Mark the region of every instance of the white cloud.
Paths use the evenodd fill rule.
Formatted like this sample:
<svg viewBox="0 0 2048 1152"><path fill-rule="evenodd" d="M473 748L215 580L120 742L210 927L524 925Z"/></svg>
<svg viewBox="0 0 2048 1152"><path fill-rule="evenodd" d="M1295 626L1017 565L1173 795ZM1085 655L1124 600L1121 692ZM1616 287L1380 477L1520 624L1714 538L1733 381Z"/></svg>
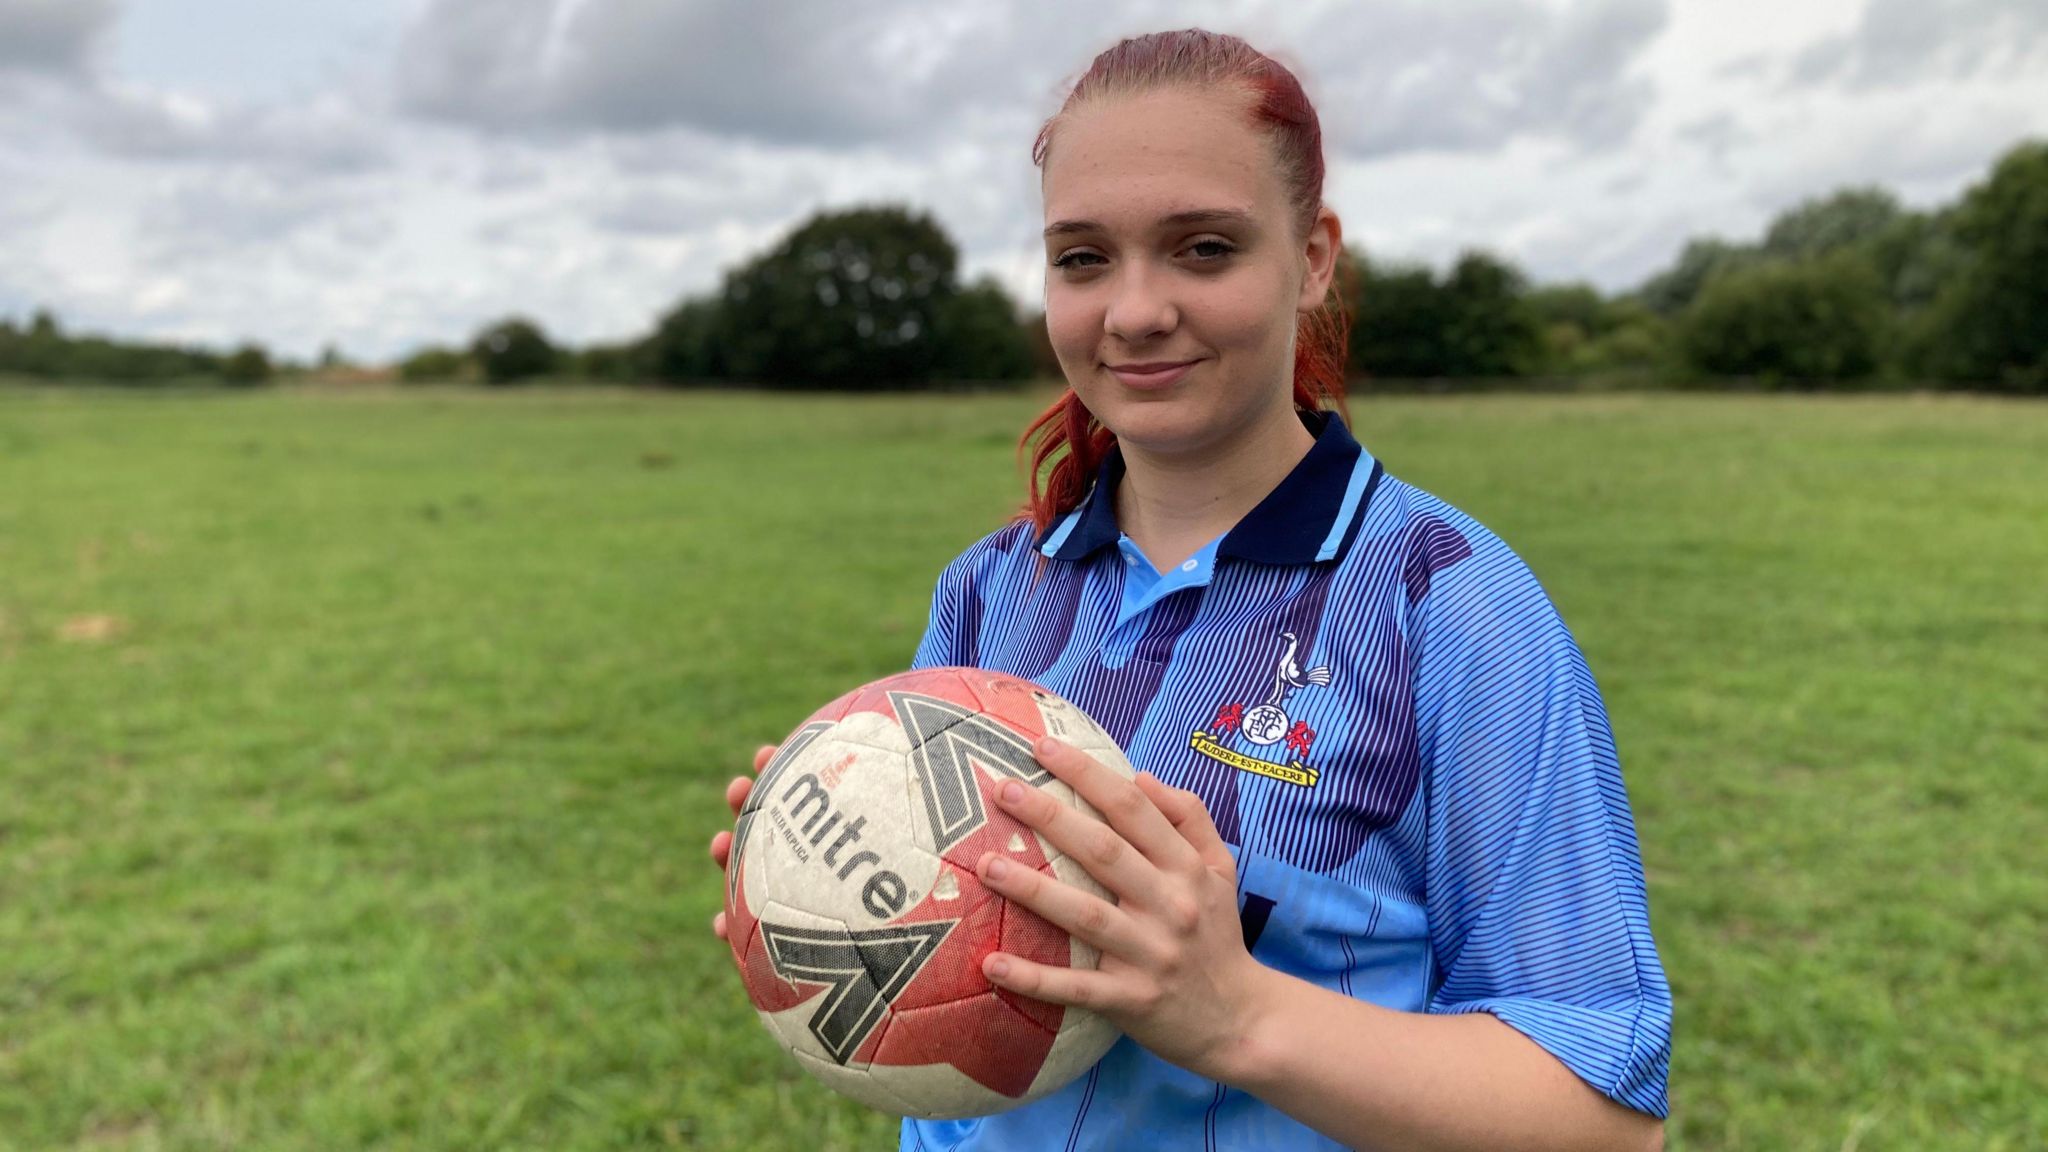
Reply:
<svg viewBox="0 0 2048 1152"><path fill-rule="evenodd" d="M48 303L75 326L226 344L250 337L303 356L333 339L355 356L387 357L426 342L460 341L488 319L520 311L572 342L626 337L818 208L898 200L932 212L963 249L965 274L996 273L1026 303L1040 293L1037 175L1027 160L1033 133L1092 54L1126 32L1192 24L1238 32L1299 66L1323 117L1332 160L1328 194L1352 237L1380 255L1444 261L1471 245L1516 257L1538 277L1630 285L1670 259L1690 234L1756 235L1773 212L1842 184L1888 183L1917 205L1951 197L2011 141L2048 132L2048 37L2039 0L1212 0L1103 5L1085 0L742 4L696 0L372 0L284 19L268 0L153 0L124 7L102 0L0 0L0 315Z"/></svg>
<svg viewBox="0 0 2048 1152"><path fill-rule="evenodd" d="M2037 0L1870 0L1854 30L1819 40L1795 54L1790 71L1794 82L1809 85L1843 81L1863 91L1924 80L1964 80L1988 73L1999 74L2048 67L2048 7Z"/></svg>
<svg viewBox="0 0 2048 1152"><path fill-rule="evenodd" d="M1654 86L1633 67L1668 19L1666 0L1598 0L1559 7L1536 0L1474 0L1453 4L1416 0L1399 0L1371 5L1326 8L1298 30L1312 84L1323 99L1332 147L1355 158L1370 158L1422 151L1486 151L1529 138L1563 140L1586 146L1614 145L1624 141L1655 96Z"/></svg>
<svg viewBox="0 0 2048 1152"><path fill-rule="evenodd" d="M80 137L105 153L137 160L222 165L247 164L298 171L344 174L376 169L387 160L389 126L337 93L328 93L302 103L269 107L235 104L120 84L104 84L79 93L70 110Z"/></svg>

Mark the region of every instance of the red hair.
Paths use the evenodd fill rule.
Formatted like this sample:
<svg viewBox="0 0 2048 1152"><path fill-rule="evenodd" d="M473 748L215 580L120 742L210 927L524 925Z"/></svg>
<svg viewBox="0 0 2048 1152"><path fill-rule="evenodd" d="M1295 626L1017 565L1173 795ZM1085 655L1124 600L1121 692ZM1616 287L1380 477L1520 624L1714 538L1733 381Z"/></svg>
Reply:
<svg viewBox="0 0 2048 1152"><path fill-rule="evenodd" d="M1233 86L1247 93L1250 117L1271 138L1299 233L1305 236L1321 212L1325 168L1318 115L1293 72L1237 37L1192 29L1127 38L1097 56L1035 139L1032 162L1043 168L1057 125L1072 110L1092 99L1182 85L1199 90ZM1116 439L1070 388L1025 430L1018 449L1028 463L1026 514L1039 534L1080 503ZM1292 399L1298 410L1345 409L1344 379L1349 323L1335 284L1321 307L1303 314L1297 323Z"/></svg>

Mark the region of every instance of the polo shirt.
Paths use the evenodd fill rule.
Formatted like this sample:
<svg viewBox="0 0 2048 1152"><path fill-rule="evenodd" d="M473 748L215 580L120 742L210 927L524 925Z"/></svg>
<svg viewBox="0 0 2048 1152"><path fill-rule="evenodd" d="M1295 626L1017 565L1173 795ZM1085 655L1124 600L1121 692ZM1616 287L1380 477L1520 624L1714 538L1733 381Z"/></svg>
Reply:
<svg viewBox="0 0 2048 1152"><path fill-rule="evenodd" d="M1651 935L1638 845L1603 704L1581 653L1532 572L1500 539L1452 506L1392 476L1328 413L1302 413L1315 444L1279 486L1228 532L1173 572L1157 573L1117 529L1113 495L1124 465L1113 451L1083 503L1040 536L1020 520L971 545L940 575L915 667L977 666L1031 679L1088 711L1141 769L1200 796L1236 858L1243 937L1260 963L1385 1008L1424 1013L1488 1012L1533 1039L1601 1093L1644 1113L1665 1115L1672 1001ZM1341 1147L1252 1096L1171 1065L1123 1037L1094 1068L1065 1088L1008 1113L961 1121L904 1121L903 1150L1207 1148L1285 1150Z"/></svg>

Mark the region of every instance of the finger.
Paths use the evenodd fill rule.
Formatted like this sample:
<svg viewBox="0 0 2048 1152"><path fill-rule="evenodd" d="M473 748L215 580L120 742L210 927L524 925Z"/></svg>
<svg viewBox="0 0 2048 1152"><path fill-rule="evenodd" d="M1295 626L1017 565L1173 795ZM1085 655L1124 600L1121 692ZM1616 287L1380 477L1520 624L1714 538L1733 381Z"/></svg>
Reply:
<svg viewBox="0 0 2048 1152"><path fill-rule="evenodd" d="M733 837L731 832L721 831L714 834L710 842L710 854L715 863L722 869L728 864Z"/></svg>
<svg viewBox="0 0 2048 1152"><path fill-rule="evenodd" d="M1034 830L1058 851L1074 860L1094 879L1128 902L1163 888L1161 870L1107 824L1054 797L1013 780L1005 780L995 788L996 804Z"/></svg>
<svg viewBox="0 0 2048 1152"><path fill-rule="evenodd" d="M994 985L1032 998L1056 1004L1079 1007L1102 1013L1112 1012L1128 1003L1132 997L1122 991L1117 977L1100 971L1047 966L1002 952L993 952L983 959L983 975Z"/></svg>
<svg viewBox="0 0 2048 1152"><path fill-rule="evenodd" d="M735 816L739 814L744 803L753 788L754 781L747 777L735 777L729 782L725 792L725 799Z"/></svg>
<svg viewBox="0 0 2048 1152"><path fill-rule="evenodd" d="M778 749L776 745L763 745L756 751L753 762L753 768L756 774L760 773L773 758Z"/></svg>
<svg viewBox="0 0 2048 1152"><path fill-rule="evenodd" d="M716 937L722 940L728 939L725 914L721 911L715 914L712 921L712 929Z"/></svg>
<svg viewBox="0 0 2048 1152"><path fill-rule="evenodd" d="M1136 960L1142 950L1143 938L1133 918L1106 900L993 852L983 855L976 872L985 887L1108 954Z"/></svg>
<svg viewBox="0 0 2048 1152"><path fill-rule="evenodd" d="M1235 875L1235 858L1214 823L1202 799L1196 793L1168 786L1148 772L1138 774L1135 780L1209 867L1221 869Z"/></svg>
<svg viewBox="0 0 2048 1152"><path fill-rule="evenodd" d="M1103 814L1105 821L1133 846L1161 867L1176 867L1192 863L1196 856L1187 840L1161 812L1156 804L1131 781L1111 771L1082 751L1053 737L1039 740L1033 752L1039 762Z"/></svg>

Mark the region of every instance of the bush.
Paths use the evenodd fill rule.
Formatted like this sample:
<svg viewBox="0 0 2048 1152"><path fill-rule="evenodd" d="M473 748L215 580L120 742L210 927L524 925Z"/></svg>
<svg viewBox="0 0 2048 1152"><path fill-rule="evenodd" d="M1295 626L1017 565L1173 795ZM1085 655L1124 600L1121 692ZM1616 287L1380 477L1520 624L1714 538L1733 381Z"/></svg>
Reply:
<svg viewBox="0 0 2048 1152"><path fill-rule="evenodd" d="M574 356L574 370L576 375L585 379L615 383L631 383L645 379L648 375L644 342L592 345Z"/></svg>
<svg viewBox="0 0 2048 1152"><path fill-rule="evenodd" d="M523 318L512 317L485 328L474 339L470 353L480 365L487 383L505 384L548 374L556 370L560 354L536 324Z"/></svg>
<svg viewBox="0 0 2048 1152"><path fill-rule="evenodd" d="M267 382L271 377L273 368L267 353L260 345L248 344L238 349L222 362L220 372L223 381L231 385L246 386L258 385Z"/></svg>
<svg viewBox="0 0 2048 1152"><path fill-rule="evenodd" d="M1868 262L1846 254L1799 263L1773 261L1737 269L1712 279L1682 319L1681 348L1687 363L1698 371L1714 375L1756 377L1769 384L1838 382L1865 378L1876 372L1885 336L1887 315L1885 288Z"/></svg>
<svg viewBox="0 0 2048 1152"><path fill-rule="evenodd" d="M1541 366L1546 338L1541 313L1531 304L1525 277L1512 265L1482 252L1463 254L1442 281L1421 265L1377 265L1362 255L1348 255L1342 278L1350 281L1348 306L1352 316L1351 367L1361 373L1393 378L1498 377L1523 375Z"/></svg>
<svg viewBox="0 0 2048 1152"><path fill-rule="evenodd" d="M476 364L465 352L444 347L430 346L414 353L398 363L398 371L401 381L408 383L420 383L474 379L478 372Z"/></svg>

